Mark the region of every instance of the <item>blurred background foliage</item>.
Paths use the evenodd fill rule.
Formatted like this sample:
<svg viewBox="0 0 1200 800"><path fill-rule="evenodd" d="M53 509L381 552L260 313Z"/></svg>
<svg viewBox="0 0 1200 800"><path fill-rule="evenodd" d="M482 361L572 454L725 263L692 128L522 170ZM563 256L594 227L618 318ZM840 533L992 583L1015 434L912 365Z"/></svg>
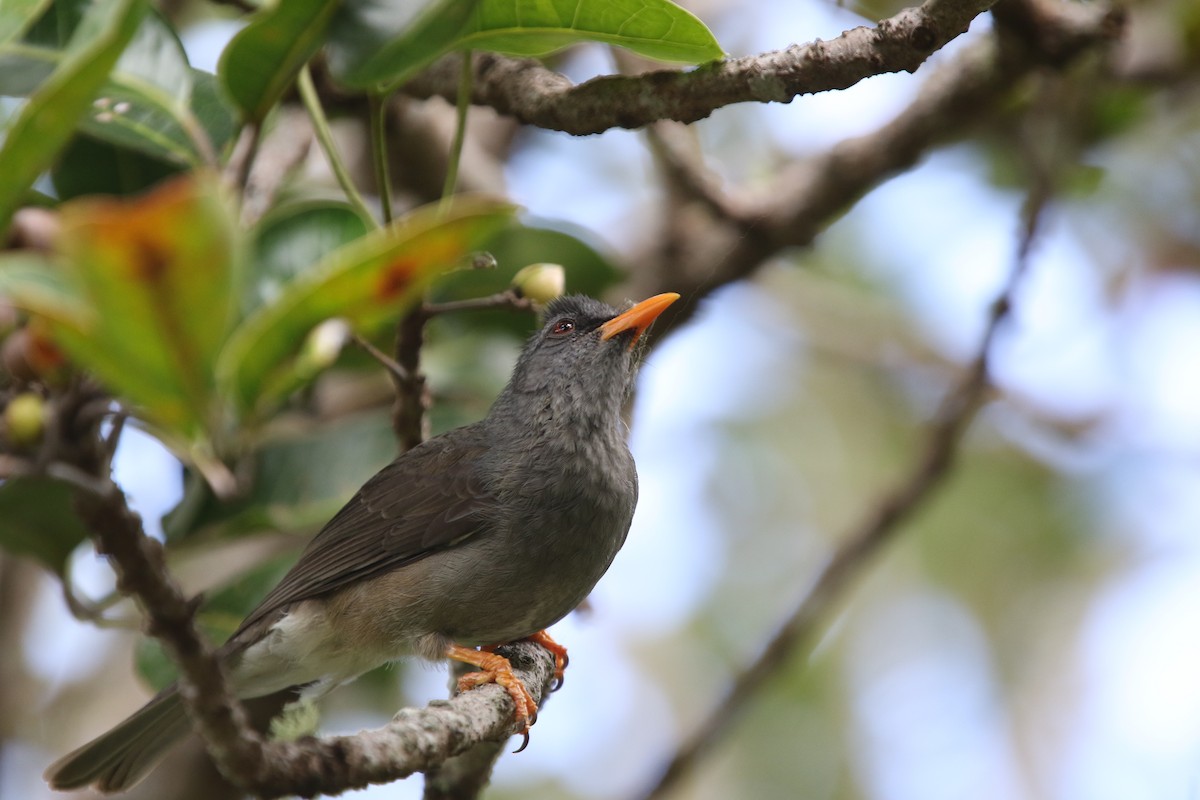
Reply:
<svg viewBox="0 0 1200 800"><path fill-rule="evenodd" d="M881 183L824 228L812 247L776 253L745 278L690 300L693 318L658 335L631 417L643 495L628 545L587 606L558 627L573 656L566 686L545 708L526 753L501 759L489 797L636 798L797 601L837 546L913 468L935 409L977 351L986 317L1013 264L1031 162L1052 173L1056 190L992 357L990 391L946 481L882 556L868 562L811 649L794 654L671 797L1132 800L1193 797L1200 782L1200 250L1200 9L1189 0L1130 3L1124 35L1111 49L1031 76L908 172ZM141 403L116 455L114 472L153 532L168 540L172 568L188 591L205 592L204 628L218 640L277 578L312 532L394 452L391 383L375 360L349 346L310 371L301 364L316 317L280 310L273 340L289 365L270 408L248 409L231 400L247 367L227 347L259 309L300 307L298 290L321 260L377 277L387 265L360 251L380 210L363 94L344 88L402 81L443 51L468 46L541 56L576 81L615 71L611 36L487 38L486 17L471 30L434 23L475 13L472 2L410 4L383 29L360 3L340 17L318 2L282 4L248 28L239 5L173 0L151 8L125 3L18 2L0 12L0 213L16 215L0 276L5 456L36 459L38 440L22 441L17 398L32 394L53 410L100 339L55 340L90 295L55 271L25 212L94 193L131 197L231 156L244 121L262 122L262 138L239 204L200 179L194 194L228 236L229 333L204 352L233 366L190 396L198 405L174 423L151 394L109 386ZM645 133L616 131L582 139L523 127L485 108L472 108L458 186L502 196L524 207L461 206L454 255L412 244L429 273L361 332L390 350L394 319L424 291L437 303L502 293L522 266L539 261L566 265L567 289L623 300L633 287L672 290L667 239L695 222L697 205L668 188ZM0 497L0 798L49 796L39 777L45 763L129 713L172 669L157 647L136 634L136 609L113 595L112 572L92 553L60 482L8 476ZM771 191L786 168L882 126L912 103L923 83L994 32L988 15L914 74L884 75L783 106L733 105L688 128L704 166L730 194ZM533 317L497 308L435 317L422 352L434 433L480 417L504 382ZM686 4L734 57L811 41L899 12L904 2L702 2ZM414 100L399 93L387 105L392 192L403 213L439 198L455 112L443 99ZM325 731L382 725L398 707L445 694L445 672L410 663L367 676L325 702ZM313 75L347 166L366 194L366 211L343 198L290 81L326 39ZM135 790L138 797L218 796L187 753ZM684 38L640 54L696 63L712 55L699 28L684 28ZM285 52L264 51L262 30L309 34ZM74 108L81 122L46 123L57 138L27 133L53 109ZM440 275L477 249L491 252L499 266ZM202 473L227 468L242 490L222 499ZM418 797L418 780L363 791L378 798ZM121 318L111 338L160 337ZM113 629L77 619L95 614L129 624Z"/></svg>

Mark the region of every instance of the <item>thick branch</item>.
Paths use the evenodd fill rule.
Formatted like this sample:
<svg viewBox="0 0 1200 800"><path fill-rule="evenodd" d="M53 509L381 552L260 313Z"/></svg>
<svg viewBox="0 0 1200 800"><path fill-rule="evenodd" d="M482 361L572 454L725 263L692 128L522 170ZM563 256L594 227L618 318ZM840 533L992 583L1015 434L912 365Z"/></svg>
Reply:
<svg viewBox="0 0 1200 800"><path fill-rule="evenodd" d="M661 264L661 271L634 271L628 292L635 296L671 289L687 299L668 310L658 324L659 334L683 321L695 310L696 301L720 286L750 276L759 265L785 248L806 246L850 205L888 178L911 167L935 146L963 137L1004 104L1000 101L1040 66L1060 67L1114 39L1122 32L1123 15L1103 6L1058 3L1045 0L1004 0L1005 14L996 13L1006 21L997 34L971 46L928 77L915 100L897 117L874 132L843 141L820 155L795 163L755 197L717 203L720 212L704 222L680 231L662 252L640 256L636 260ZM1025 36L1026 26L1013 30L1006 27L1008 19L1037 19L1038 37ZM671 286L662 285L662 274L670 275ZM700 198L711 210L714 202Z"/></svg>
<svg viewBox="0 0 1200 800"><path fill-rule="evenodd" d="M930 0L870 27L857 27L828 42L817 41L767 53L715 62L690 71L660 70L633 77L605 76L578 85L534 60L517 60L484 53L474 58L473 102L512 116L525 123L578 135L598 133L615 127L636 128L660 120L691 122L707 117L713 110L738 102L788 102L801 95L846 88L867 77L883 73L915 70L933 53L965 31L974 18L992 6L997 0ZM443 59L403 88L416 97L441 96L453 102L457 89L461 61L457 57Z"/></svg>

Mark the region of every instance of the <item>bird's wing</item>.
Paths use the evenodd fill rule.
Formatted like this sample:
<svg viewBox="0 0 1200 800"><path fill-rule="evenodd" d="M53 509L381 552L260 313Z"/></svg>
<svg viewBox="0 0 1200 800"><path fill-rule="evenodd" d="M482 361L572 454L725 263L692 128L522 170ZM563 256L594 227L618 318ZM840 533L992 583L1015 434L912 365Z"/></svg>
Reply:
<svg viewBox="0 0 1200 800"><path fill-rule="evenodd" d="M292 602L323 595L350 584L386 572L459 543L488 529L497 503L482 479L477 463L487 449L487 442L471 426L428 441L401 456L372 477L311 541L296 564L239 627L237 634Z"/></svg>

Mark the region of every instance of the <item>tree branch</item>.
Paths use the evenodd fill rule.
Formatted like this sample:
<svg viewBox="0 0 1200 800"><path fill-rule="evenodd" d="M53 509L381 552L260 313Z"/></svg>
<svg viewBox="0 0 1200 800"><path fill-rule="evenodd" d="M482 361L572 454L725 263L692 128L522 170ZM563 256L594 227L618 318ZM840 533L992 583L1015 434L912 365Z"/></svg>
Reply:
<svg viewBox="0 0 1200 800"><path fill-rule="evenodd" d="M973 419L989 384L989 357L997 335L1011 311L1014 291L1026 272L1042 212L1049 197L1050 186L1044 175L1038 174L1024 211L1021 237L1006 286L992 306L978 352L957 387L945 399L932 423L920 456L907 477L873 509L866 519L850 533L816 576L807 594L768 642L756 659L735 676L723 698L665 765L658 781L643 795L642 800L657 800L697 765L701 757L714 746L753 696L792 659L832 615L836 605L877 553L896 536L902 524L912 517L949 475L962 434Z"/></svg>
<svg viewBox="0 0 1200 800"><path fill-rule="evenodd" d="M688 318L697 306L696 301L721 286L750 276L758 266L787 247L809 246L834 218L884 180L909 168L934 147L961 137L988 119L1004 98L1041 65L1059 68L1103 44L1116 40L1123 28L1123 14L1103 6L1059 3L1046 0L1005 0L996 9L1000 18L1036 19L1039 32L1035 38L1001 24L996 34L970 47L928 77L914 101L893 120L872 133L842 141L828 151L790 166L764 192L720 206L720 213L676 233L658 252L638 256L634 261L660 264L661 271L631 271L630 295L642 295L670 288L687 298L667 311L659 322L660 335ZM662 274L671 276L671 287L660 286Z"/></svg>
<svg viewBox="0 0 1200 800"><path fill-rule="evenodd" d="M578 84L530 59L512 59L484 53L474 58L472 102L518 118L521 122L578 135L598 133L615 127L636 128L661 119L691 122L707 117L713 110L738 102L789 102L797 96L847 88L867 77L887 72L914 71L934 52L965 31L974 18L995 4L996 0L928 0L922 6L906 9L873 27L857 27L828 42L817 41L757 55L714 62L692 70L659 70L634 77L606 76ZM440 96L453 102L458 84L460 58L445 58L402 88L416 97Z"/></svg>

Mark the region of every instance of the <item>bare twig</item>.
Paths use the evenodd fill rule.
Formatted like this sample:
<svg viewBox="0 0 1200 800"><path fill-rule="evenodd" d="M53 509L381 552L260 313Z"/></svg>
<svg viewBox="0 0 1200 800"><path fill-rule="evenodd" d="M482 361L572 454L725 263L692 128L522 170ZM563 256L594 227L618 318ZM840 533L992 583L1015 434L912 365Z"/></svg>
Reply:
<svg viewBox="0 0 1200 800"><path fill-rule="evenodd" d="M410 379L408 372L394 359L374 346L369 340L358 334L352 335L352 341L382 365L396 382L402 382Z"/></svg>
<svg viewBox="0 0 1200 800"><path fill-rule="evenodd" d="M426 305L424 312L430 318L441 314L474 310L501 309L508 309L516 311L532 311L535 307L533 302L511 288L489 296Z"/></svg>
<svg viewBox="0 0 1200 800"><path fill-rule="evenodd" d="M262 126L258 123L250 122L243 127L225 168L224 175L226 181L240 190L246 186L254 160L258 150L262 133Z"/></svg>
<svg viewBox="0 0 1200 800"><path fill-rule="evenodd" d="M427 414L431 401L425 377L420 367L421 352L425 339L425 326L428 320L423 303L411 311L398 323L395 344L396 360L403 373L392 373L397 393L393 414L393 428L401 453L411 449L427 439L430 433Z"/></svg>
<svg viewBox="0 0 1200 800"><path fill-rule="evenodd" d="M525 123L579 135L598 133L614 127L635 128L663 119L691 122L707 117L713 110L738 102L788 102L800 95L846 88L867 77L888 72L914 71L933 53L966 30L971 21L994 4L997 0L929 0L919 7L906 9L874 27L857 27L828 42L818 41L762 54L716 62L691 70L660 70L633 77L605 76L577 85L533 60L520 60L485 54L475 57L472 99L477 104L490 106ZM460 59L452 56L439 62L405 86L403 90L417 97L441 96L452 102L457 88Z"/></svg>
<svg viewBox="0 0 1200 800"><path fill-rule="evenodd" d="M933 420L921 454L906 478L874 508L868 517L850 533L817 575L799 605L777 630L756 659L734 677L724 697L667 762L658 781L641 797L645 800L661 798L698 764L700 758L718 741L735 718L766 682L776 675L831 617L835 608L852 583L871 562L872 558L896 536L902 524L930 499L949 474L961 436L973 418L989 384L989 356L998 333L1010 312L1014 292L1028 267L1029 257L1048 194L1045 182L1037 179L1025 209L1020 241L1007 284L993 303L979 350L957 387L947 396Z"/></svg>
<svg viewBox="0 0 1200 800"><path fill-rule="evenodd" d="M701 202L715 216L739 226L746 226L752 223L752 210L745 207L745 203L727 193L719 184L719 180L703 165L702 156L697 150L693 132L676 123L663 122L650 125L645 132L650 150L669 185L686 198ZM685 136L693 141L685 141Z"/></svg>

